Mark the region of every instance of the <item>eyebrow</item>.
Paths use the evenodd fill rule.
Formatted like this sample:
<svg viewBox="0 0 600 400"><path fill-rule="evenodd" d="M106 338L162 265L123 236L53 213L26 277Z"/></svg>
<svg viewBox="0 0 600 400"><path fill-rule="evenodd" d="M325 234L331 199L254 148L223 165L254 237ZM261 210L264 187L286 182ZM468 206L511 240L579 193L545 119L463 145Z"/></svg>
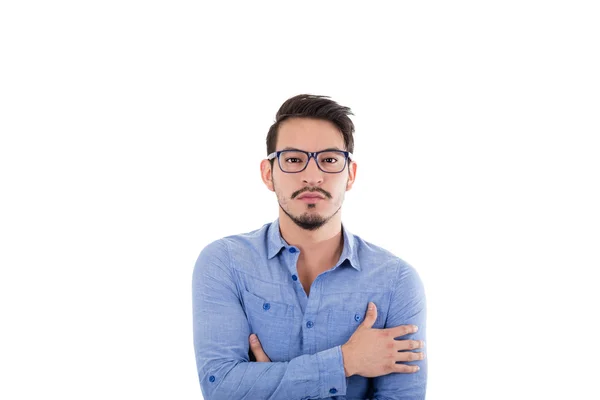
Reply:
<svg viewBox="0 0 600 400"><path fill-rule="evenodd" d="M340 151L346 151L336 147L330 147L323 150L319 150L322 151L333 151L331 150ZM303 150L291 147L286 147L281 150L296 150L305 151Z"/></svg>

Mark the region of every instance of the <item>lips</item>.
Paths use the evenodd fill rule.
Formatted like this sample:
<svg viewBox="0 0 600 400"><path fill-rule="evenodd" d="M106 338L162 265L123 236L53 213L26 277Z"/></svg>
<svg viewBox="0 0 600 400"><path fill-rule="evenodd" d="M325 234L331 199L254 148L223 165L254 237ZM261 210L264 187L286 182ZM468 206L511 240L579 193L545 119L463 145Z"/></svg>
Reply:
<svg viewBox="0 0 600 400"><path fill-rule="evenodd" d="M306 194L299 196L298 199L302 199L305 198L309 199L310 198L314 198L323 199L323 196L318 195L314 194Z"/></svg>

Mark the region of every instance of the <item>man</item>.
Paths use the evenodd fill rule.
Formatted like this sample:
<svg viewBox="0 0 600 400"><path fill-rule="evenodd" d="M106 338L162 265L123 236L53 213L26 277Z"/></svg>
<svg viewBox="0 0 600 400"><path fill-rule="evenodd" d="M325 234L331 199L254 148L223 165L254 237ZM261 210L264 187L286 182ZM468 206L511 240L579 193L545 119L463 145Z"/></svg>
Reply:
<svg viewBox="0 0 600 400"><path fill-rule="evenodd" d="M279 218L250 233L230 236L212 242L201 251L195 266L193 277L193 319L195 352L201 389L205 399L316 399L321 398L374 399L425 399L427 368L424 351L426 307L423 285L416 271L409 265L389 252L350 233L341 222L341 210L345 192L351 189L356 177L357 164L353 159L353 124L349 117L351 110L324 96L298 95L283 103L267 136L267 158L261 162L261 175L265 186L276 194L279 205Z"/></svg>

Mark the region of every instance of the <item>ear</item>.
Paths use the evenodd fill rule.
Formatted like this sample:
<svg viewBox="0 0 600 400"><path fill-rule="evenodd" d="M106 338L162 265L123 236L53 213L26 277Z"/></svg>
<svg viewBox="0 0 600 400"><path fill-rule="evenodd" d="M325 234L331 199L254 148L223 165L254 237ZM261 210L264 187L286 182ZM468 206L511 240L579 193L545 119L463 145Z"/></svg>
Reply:
<svg viewBox="0 0 600 400"><path fill-rule="evenodd" d="M263 160L262 160L260 165L261 175L263 182L267 187L270 191L275 191L274 189L272 177L272 171L270 161L266 159L265 159Z"/></svg>
<svg viewBox="0 0 600 400"><path fill-rule="evenodd" d="M356 176L357 166L356 162L352 161L351 160L348 168L349 174L348 178L346 191L352 190L351 189L355 181Z"/></svg>

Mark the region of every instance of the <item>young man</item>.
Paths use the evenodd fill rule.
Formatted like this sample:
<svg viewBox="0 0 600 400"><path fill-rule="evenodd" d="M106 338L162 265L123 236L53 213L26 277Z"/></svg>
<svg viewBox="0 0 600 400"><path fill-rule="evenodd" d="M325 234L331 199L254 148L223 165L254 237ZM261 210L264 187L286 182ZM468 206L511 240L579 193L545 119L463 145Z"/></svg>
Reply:
<svg viewBox="0 0 600 400"><path fill-rule="evenodd" d="M249 233L225 237L209 244L201 251L193 273L193 319L195 354L202 393L205 399L316 399L320 398L375 399L425 399L427 368L424 351L426 307L423 285L416 271L403 260L349 232L341 222L341 209L346 191L350 190L356 178L357 165L352 156L354 126L349 117L351 110L323 96L299 95L286 101L279 110L267 136L267 158L261 162L261 175L265 186L276 194L279 205L279 216L277 220Z"/></svg>

